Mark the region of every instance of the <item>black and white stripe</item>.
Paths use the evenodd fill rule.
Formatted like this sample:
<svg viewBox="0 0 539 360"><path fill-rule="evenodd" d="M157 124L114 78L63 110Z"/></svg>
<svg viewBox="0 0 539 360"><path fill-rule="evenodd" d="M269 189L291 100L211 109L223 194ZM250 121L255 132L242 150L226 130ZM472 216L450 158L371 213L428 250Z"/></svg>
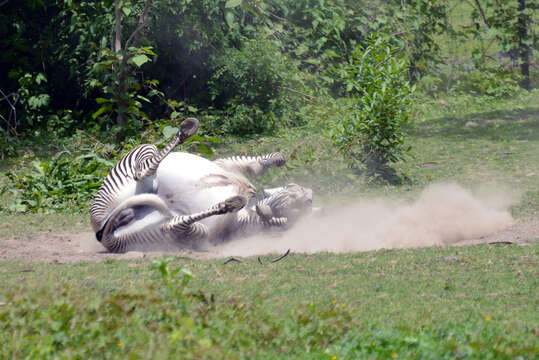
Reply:
<svg viewBox="0 0 539 360"><path fill-rule="evenodd" d="M247 200L242 196L234 196L213 206L209 209L195 214L178 216L175 217L163 225L164 230L176 232L179 235L183 236L200 238L209 236L209 230L202 224L197 222L214 215L221 215L238 211L244 207Z"/></svg>
<svg viewBox="0 0 539 360"><path fill-rule="evenodd" d="M173 245L174 241L173 237L162 230L160 226L152 226L139 231L130 233L126 232L118 234L113 234L104 238L102 243L110 252L117 253L122 253L134 250L146 250L154 248L157 246L161 247L168 244Z"/></svg>
<svg viewBox="0 0 539 360"><path fill-rule="evenodd" d="M155 145L145 144L139 146L132 150L122 158L110 172L104 180L92 204L90 211L92 228L97 232L103 227L106 219L114 209L118 206L120 201L119 195L130 186L134 186L134 177L137 164L146 163L156 155L158 151Z"/></svg>
<svg viewBox="0 0 539 360"><path fill-rule="evenodd" d="M114 167L105 179L96 196L90 210L92 228L96 233L101 230L105 224L107 218L116 207L124 200L128 197L135 195L136 183L142 181L155 173L160 163L175 147L184 142L191 136L197 132L199 125L198 119L193 118L187 118L180 124L180 128L166 147L160 151L153 145L149 144L140 145L131 151L121 159L119 163Z"/></svg>
<svg viewBox="0 0 539 360"><path fill-rule="evenodd" d="M260 156L234 156L213 161L226 170L255 177L261 174L265 171L270 168L283 166L285 164L286 160L285 156L279 152L275 152Z"/></svg>
<svg viewBox="0 0 539 360"><path fill-rule="evenodd" d="M272 217L266 220L261 218L254 210L251 209L238 213L237 222L237 231L245 235L249 235L258 232L261 228L268 227L282 227L286 225L288 221L288 219L284 217Z"/></svg>

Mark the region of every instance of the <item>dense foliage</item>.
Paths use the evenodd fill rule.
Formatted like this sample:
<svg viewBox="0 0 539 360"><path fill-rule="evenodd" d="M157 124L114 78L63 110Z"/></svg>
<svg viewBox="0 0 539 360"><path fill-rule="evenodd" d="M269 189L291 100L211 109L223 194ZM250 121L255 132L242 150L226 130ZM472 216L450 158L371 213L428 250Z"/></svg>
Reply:
<svg viewBox="0 0 539 360"><path fill-rule="evenodd" d="M176 104L183 103L182 112L213 115L206 128L211 131L245 134L273 131L277 125L301 122L293 117L303 93L326 95L340 86L327 70L347 59L366 36L377 30L404 52L412 65L410 71L414 78L437 62L437 46L431 37L443 28L444 5L425 0L401 1L375 1L359 8L346 1L281 0L277 1L172 0L152 1L55 1L27 0L21 2L6 2L1 5L0 28L2 35L0 65L9 70L0 75L0 89L6 94L18 94L17 117L2 125L4 136L10 136L51 123L61 134L68 134L76 128L102 130L118 125L129 134L158 119L168 119ZM4 101L1 105L3 113L8 109Z"/></svg>
<svg viewBox="0 0 539 360"><path fill-rule="evenodd" d="M1 158L14 155L34 140L61 142L79 130L124 150L126 140L138 142L142 133L147 142L156 142L165 128L173 130L184 117L195 116L201 120L200 137L194 143L200 152L211 154L208 144L223 136L251 137L300 126L316 126L331 139L338 155L354 169L366 169L369 175L394 176L388 165L402 158L404 137L413 85L430 97L445 93L469 93L496 98L511 96L519 92L519 82L527 78L515 76L514 66L490 61L493 52L474 45L471 55L458 63L442 57L440 36L462 42L494 39L500 50L510 53L525 74L525 64L532 65L537 43L534 10L537 4L518 1L474 1L469 12L471 24L458 27L448 20L452 2L425 0L375 0L358 4L343 0L113 0L88 1L54 0L0 1L0 66L8 71L0 73L0 149ZM55 158L29 168L25 175L10 173L9 181L18 182L18 193L27 199L15 201L10 208L31 210L55 208L57 200L40 201L32 184L41 176L36 168L56 169L59 161ZM82 177L90 175L75 168L69 176ZM451 62L451 71L439 71Z"/></svg>
<svg viewBox="0 0 539 360"><path fill-rule="evenodd" d="M1 210L13 212L30 212L67 211L71 209L85 209L92 200L101 184L102 180L114 164L94 153L73 157L66 151L58 153L50 162L32 161L29 168L24 174L18 174L13 171L9 171L4 174L11 181L1 189L0 193L8 193L11 198L11 202L7 204L5 208L0 207Z"/></svg>

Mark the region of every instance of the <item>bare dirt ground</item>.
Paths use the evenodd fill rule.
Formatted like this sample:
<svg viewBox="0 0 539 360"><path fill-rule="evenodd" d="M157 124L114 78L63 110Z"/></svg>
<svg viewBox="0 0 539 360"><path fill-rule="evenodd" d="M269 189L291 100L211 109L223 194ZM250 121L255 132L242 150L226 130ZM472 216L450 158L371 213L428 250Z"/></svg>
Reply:
<svg viewBox="0 0 539 360"><path fill-rule="evenodd" d="M35 236L19 238L0 239L0 260L15 260L33 262L66 263L97 261L102 261L106 259L134 259L159 256L165 254L161 252L130 252L123 254L115 254L107 253L103 246L95 240L93 232L43 232ZM510 243L519 246L525 246L539 239L539 218L525 221L518 221L514 224L502 230L477 238L463 239L451 244L451 246L461 246L483 244ZM217 251L203 252L197 252L186 250L174 254L196 258L206 259L227 256L216 250Z"/></svg>

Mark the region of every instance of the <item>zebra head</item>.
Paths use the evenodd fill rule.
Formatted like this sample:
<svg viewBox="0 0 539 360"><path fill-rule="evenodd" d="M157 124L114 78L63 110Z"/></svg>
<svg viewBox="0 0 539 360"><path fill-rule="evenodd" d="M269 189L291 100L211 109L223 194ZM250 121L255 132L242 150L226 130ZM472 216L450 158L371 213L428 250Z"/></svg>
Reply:
<svg viewBox="0 0 539 360"><path fill-rule="evenodd" d="M313 194L312 189L292 183L282 187L262 190L265 197L260 203L269 207L273 217L286 218L293 222L303 215L310 214L312 211L312 206Z"/></svg>

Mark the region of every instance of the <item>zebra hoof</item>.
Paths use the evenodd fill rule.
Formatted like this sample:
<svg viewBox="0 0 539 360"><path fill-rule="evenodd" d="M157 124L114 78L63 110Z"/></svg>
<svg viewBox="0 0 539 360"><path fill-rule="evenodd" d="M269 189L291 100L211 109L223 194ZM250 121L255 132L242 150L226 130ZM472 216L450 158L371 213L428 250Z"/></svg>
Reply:
<svg viewBox="0 0 539 360"><path fill-rule="evenodd" d="M257 214L263 222L268 222L273 216L273 212L271 208L267 205L256 205L256 212Z"/></svg>
<svg viewBox="0 0 539 360"><path fill-rule="evenodd" d="M285 157L282 153L278 152L271 154L270 158L261 162L261 164L264 169L271 168L275 168L284 166L286 162L286 158Z"/></svg>
<svg viewBox="0 0 539 360"><path fill-rule="evenodd" d="M199 126L199 122L197 119L193 118L186 118L180 125L180 132L179 130L180 135L184 140L195 134L198 130Z"/></svg>
<svg viewBox="0 0 539 360"><path fill-rule="evenodd" d="M282 153L278 152L276 153L274 153L271 158L272 164L273 166L277 167L281 167L285 165L286 161L286 157Z"/></svg>
<svg viewBox="0 0 539 360"><path fill-rule="evenodd" d="M232 212L236 212L243 208L246 204L246 198L238 195L239 196L234 196L224 201L224 211L227 213Z"/></svg>

